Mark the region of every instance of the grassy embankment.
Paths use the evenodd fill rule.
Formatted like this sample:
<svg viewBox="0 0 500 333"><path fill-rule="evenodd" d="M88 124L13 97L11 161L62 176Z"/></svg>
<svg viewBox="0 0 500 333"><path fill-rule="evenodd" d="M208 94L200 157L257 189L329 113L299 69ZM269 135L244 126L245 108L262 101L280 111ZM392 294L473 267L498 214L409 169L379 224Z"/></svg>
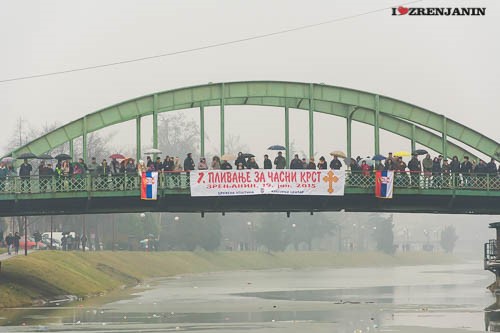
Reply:
<svg viewBox="0 0 500 333"><path fill-rule="evenodd" d="M96 252L88 253L43 251L31 254L27 257L19 256L3 262L0 277L0 308L31 305L34 300L68 294L83 296L94 295L116 289L124 285L133 285L143 279L155 277L165 277L179 274L229 270L265 269L274 268L336 267L384 266L456 263L458 259L450 255L430 253L411 253L392 256L376 253L344 253L340 254L325 252L292 252L268 254L260 252L163 252L155 253L133 252Z"/></svg>

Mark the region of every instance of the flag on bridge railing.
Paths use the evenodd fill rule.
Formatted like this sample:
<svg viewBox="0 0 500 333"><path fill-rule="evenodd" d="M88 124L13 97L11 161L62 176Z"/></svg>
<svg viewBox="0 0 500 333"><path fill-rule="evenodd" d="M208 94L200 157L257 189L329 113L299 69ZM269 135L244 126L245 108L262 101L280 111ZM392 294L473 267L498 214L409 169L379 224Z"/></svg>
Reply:
<svg viewBox="0 0 500 333"><path fill-rule="evenodd" d="M141 199L144 200L157 200L157 192L158 176L158 172L143 172L142 174L141 185Z"/></svg>
<svg viewBox="0 0 500 333"><path fill-rule="evenodd" d="M393 195L394 172L395 171L391 171L386 170L382 171L376 171L375 186L375 197L382 198L391 199Z"/></svg>

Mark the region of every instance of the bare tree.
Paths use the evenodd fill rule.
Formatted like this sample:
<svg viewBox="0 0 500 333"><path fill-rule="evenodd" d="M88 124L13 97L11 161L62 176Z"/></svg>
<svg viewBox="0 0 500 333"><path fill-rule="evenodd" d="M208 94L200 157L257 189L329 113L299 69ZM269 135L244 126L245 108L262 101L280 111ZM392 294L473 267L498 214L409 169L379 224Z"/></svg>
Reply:
<svg viewBox="0 0 500 333"><path fill-rule="evenodd" d="M163 151L166 155L183 157L190 152L194 155L199 151L199 142L200 138L199 127L196 121L187 119L182 114L176 113L160 116L158 128L159 138L158 136L159 149Z"/></svg>

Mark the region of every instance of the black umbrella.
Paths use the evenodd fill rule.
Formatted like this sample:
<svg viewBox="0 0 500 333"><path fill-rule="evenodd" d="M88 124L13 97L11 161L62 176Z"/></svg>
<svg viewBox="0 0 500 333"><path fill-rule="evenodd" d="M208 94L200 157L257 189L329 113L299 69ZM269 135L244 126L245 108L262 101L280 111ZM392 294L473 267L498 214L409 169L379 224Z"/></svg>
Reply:
<svg viewBox="0 0 500 333"><path fill-rule="evenodd" d="M285 150L287 149L283 146L279 145L273 145L269 147L268 150Z"/></svg>
<svg viewBox="0 0 500 333"><path fill-rule="evenodd" d="M67 154L62 153L55 156L55 159L59 160L57 161L66 160L71 160L72 158L71 156Z"/></svg>
<svg viewBox="0 0 500 333"><path fill-rule="evenodd" d="M414 151L413 150L412 155L423 155L428 154L428 151L423 149L418 149Z"/></svg>
<svg viewBox="0 0 500 333"><path fill-rule="evenodd" d="M382 155L378 154L374 156L373 155L372 160L378 161L381 161L386 160L386 157Z"/></svg>
<svg viewBox="0 0 500 333"><path fill-rule="evenodd" d="M38 157L34 154L29 152L30 153L24 153L16 157L19 159L33 159Z"/></svg>
<svg viewBox="0 0 500 333"><path fill-rule="evenodd" d="M254 157L256 156L250 153L243 153L242 156L244 158L249 158Z"/></svg>
<svg viewBox="0 0 500 333"><path fill-rule="evenodd" d="M40 159L49 160L54 158L51 155L47 154L42 154L40 155L36 158Z"/></svg>

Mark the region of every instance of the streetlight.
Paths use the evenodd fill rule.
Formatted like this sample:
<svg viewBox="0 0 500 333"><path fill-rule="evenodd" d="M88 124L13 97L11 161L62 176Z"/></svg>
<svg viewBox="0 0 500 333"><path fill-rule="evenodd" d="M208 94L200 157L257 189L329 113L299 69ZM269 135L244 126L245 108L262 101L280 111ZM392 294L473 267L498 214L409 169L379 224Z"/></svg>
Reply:
<svg viewBox="0 0 500 333"><path fill-rule="evenodd" d="M179 216L175 216L174 218L174 222L175 220L176 222L180 220L180 217Z"/></svg>
<svg viewBox="0 0 500 333"><path fill-rule="evenodd" d="M248 247L249 245L249 250L252 251L254 246L253 245L253 223L250 221L247 222L247 223L249 234L249 242Z"/></svg>
<svg viewBox="0 0 500 333"><path fill-rule="evenodd" d="M293 234L293 238L294 248L296 252L298 249L298 245L296 239L296 228L297 226L294 222L292 225Z"/></svg>

